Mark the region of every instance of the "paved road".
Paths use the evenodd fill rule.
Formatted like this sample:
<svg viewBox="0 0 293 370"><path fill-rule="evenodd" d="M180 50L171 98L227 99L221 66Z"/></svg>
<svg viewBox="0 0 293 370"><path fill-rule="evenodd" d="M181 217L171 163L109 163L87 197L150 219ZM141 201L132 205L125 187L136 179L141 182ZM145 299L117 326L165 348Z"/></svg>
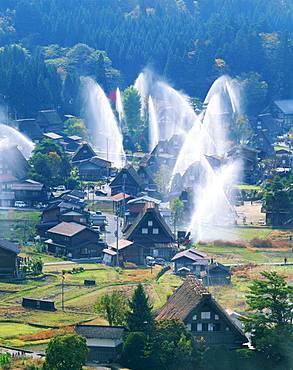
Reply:
<svg viewBox="0 0 293 370"><path fill-rule="evenodd" d="M117 228L117 221L116 216L115 216L112 214L104 213L104 214L107 218L108 222L107 231L104 235L105 235L105 239L108 244L114 243L116 241L116 237L115 233ZM121 238L122 236L121 228L122 222L122 218L120 218L118 224L118 237Z"/></svg>
<svg viewBox="0 0 293 370"><path fill-rule="evenodd" d="M283 262L273 262L261 263L250 261L251 262L242 263L228 264L224 263L223 265L228 266L226 267L231 267L244 266L250 263L252 263L261 266L293 266L293 262L287 262L286 264Z"/></svg>

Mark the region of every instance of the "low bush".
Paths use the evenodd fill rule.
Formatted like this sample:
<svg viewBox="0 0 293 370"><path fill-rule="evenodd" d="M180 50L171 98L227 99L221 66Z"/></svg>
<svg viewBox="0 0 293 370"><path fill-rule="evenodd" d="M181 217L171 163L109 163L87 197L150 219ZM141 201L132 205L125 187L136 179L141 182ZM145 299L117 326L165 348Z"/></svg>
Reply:
<svg viewBox="0 0 293 370"><path fill-rule="evenodd" d="M269 239L265 239L253 238L250 243L253 247L258 248L272 248L273 246L273 244L271 240Z"/></svg>
<svg viewBox="0 0 293 370"><path fill-rule="evenodd" d="M160 280L158 279L163 276L168 270L170 270L171 267L168 265L166 266L164 266L158 273L156 277L156 280Z"/></svg>

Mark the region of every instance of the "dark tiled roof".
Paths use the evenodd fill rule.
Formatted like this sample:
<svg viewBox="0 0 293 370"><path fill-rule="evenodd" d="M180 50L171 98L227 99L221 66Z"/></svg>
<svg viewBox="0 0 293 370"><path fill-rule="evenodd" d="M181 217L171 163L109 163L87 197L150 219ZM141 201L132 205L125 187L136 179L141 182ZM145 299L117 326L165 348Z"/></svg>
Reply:
<svg viewBox="0 0 293 370"><path fill-rule="evenodd" d="M124 332L124 327L114 326L108 326L86 325L76 325L75 330L78 334L87 338L108 339L117 340L122 340Z"/></svg>
<svg viewBox="0 0 293 370"><path fill-rule="evenodd" d="M0 248L10 251L14 253L18 254L20 250L19 249L18 245L12 242L7 240L1 239L0 242Z"/></svg>
<svg viewBox="0 0 293 370"><path fill-rule="evenodd" d="M184 282L173 294L159 311L156 318L158 320L179 320L184 321L190 313L201 301L204 295L208 295L208 292L194 275L188 275Z"/></svg>

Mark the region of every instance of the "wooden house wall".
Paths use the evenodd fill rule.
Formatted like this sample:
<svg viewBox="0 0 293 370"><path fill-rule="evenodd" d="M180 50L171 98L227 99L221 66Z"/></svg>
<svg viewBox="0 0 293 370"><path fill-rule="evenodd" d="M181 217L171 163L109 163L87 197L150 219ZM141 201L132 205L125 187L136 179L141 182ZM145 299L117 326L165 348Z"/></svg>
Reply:
<svg viewBox="0 0 293 370"><path fill-rule="evenodd" d="M15 275L17 270L16 268L17 264L16 260L17 256L16 254L12 252L0 247L0 275L10 275L14 276Z"/></svg>

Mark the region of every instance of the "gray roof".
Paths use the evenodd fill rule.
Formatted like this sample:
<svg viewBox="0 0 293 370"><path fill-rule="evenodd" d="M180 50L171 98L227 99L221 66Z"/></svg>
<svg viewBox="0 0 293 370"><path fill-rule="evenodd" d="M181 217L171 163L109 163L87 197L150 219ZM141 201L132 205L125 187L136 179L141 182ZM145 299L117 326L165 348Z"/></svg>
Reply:
<svg viewBox="0 0 293 370"><path fill-rule="evenodd" d="M53 140L60 139L62 138L62 136L56 133L52 132L49 132L45 133L42 135Z"/></svg>
<svg viewBox="0 0 293 370"><path fill-rule="evenodd" d="M172 258L172 261L178 260L180 258L184 257L194 261L205 259L207 256L207 254L203 252L191 248L186 250L185 250L178 253Z"/></svg>
<svg viewBox="0 0 293 370"><path fill-rule="evenodd" d="M276 100L278 101L274 101L274 103L283 113L288 115L293 114L293 100Z"/></svg>
<svg viewBox="0 0 293 370"><path fill-rule="evenodd" d="M60 235L69 236L69 237L79 233L87 228L86 227L86 226L76 223L72 222L61 222L61 223L48 230L49 233L60 234Z"/></svg>
<svg viewBox="0 0 293 370"><path fill-rule="evenodd" d="M139 197L128 201L127 204L139 204L148 202L152 202L158 205L159 203L160 205L161 201L155 198L150 197L150 196L145 195L140 197Z"/></svg>
<svg viewBox="0 0 293 370"><path fill-rule="evenodd" d="M0 242L0 248L10 251L16 254L18 254L20 250L17 244L7 240L1 239Z"/></svg>
<svg viewBox="0 0 293 370"><path fill-rule="evenodd" d="M76 333L84 337L89 338L108 339L117 340L122 340L124 332L124 327L118 326L108 326L88 325L76 325L75 329Z"/></svg>
<svg viewBox="0 0 293 370"><path fill-rule="evenodd" d="M12 185L12 190L25 190L38 191L42 191L44 185L40 183L30 179L28 179L22 182L17 182L13 184Z"/></svg>

